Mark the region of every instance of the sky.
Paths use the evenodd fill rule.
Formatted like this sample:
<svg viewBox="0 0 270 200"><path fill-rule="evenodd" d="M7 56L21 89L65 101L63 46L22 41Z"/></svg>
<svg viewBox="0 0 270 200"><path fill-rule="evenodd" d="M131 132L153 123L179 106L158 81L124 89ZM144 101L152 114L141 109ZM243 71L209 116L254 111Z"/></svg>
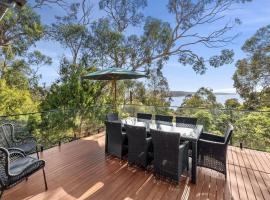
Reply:
<svg viewBox="0 0 270 200"><path fill-rule="evenodd" d="M233 49L235 53L234 62L231 64L216 68L209 67L205 74L202 75L196 74L190 66L184 66L177 62L177 57L171 57L164 67L163 72L169 83L170 90L176 90L195 91L202 87L207 87L212 89L217 92L235 92L232 77L235 71L235 62L240 59L244 58L246 56L244 52L242 52L241 48L245 41L255 34L258 29L269 24L270 24L270 0L254 0L250 3L240 4L235 5L231 10L226 11L226 19L210 26L202 26L197 30L201 33L206 33L210 30L217 27L221 27L225 22L234 20L237 16L242 22L242 24L236 27L231 33L231 35L240 34L232 43L227 45L226 48ZM39 69L42 76L41 82L49 85L58 78L58 68L61 57L70 55L69 51L56 42L52 41L42 41L37 43L36 48L53 59L53 64L49 66L43 66ZM142 11L146 16L150 16L171 22L173 21L173 16L168 13L166 6L167 1L163 0L148 0L148 7ZM62 9L54 7L49 8L43 8L37 12L40 13L42 21L47 24L53 23L55 15L60 15L64 13ZM206 58L219 53L221 49L209 49L198 45L193 47L193 50ZM98 9L98 0L93 0L90 2L94 5L93 12L93 20L104 15L104 13ZM127 30L127 34L140 33L142 27L135 28L130 28Z"/></svg>

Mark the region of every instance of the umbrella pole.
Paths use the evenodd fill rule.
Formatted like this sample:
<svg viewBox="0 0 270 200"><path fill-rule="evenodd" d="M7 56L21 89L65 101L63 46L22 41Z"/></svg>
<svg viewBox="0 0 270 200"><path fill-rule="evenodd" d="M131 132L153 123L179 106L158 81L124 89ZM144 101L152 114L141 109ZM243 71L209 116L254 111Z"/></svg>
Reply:
<svg viewBox="0 0 270 200"><path fill-rule="evenodd" d="M116 80L112 80L112 90L114 90L114 107L115 113L117 111L116 106Z"/></svg>

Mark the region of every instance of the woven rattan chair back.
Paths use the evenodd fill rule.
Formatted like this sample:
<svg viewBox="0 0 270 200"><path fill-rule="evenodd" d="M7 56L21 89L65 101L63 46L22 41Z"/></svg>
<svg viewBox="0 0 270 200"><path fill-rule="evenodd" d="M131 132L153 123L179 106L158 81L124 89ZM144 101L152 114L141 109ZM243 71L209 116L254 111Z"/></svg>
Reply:
<svg viewBox="0 0 270 200"><path fill-rule="evenodd" d="M13 143L14 126L11 124L5 124L1 125L1 126L4 136L6 139L8 146L11 147Z"/></svg>
<svg viewBox="0 0 270 200"><path fill-rule="evenodd" d="M8 148L9 146L9 145L6 139L3 127L1 125L0 128L0 146L3 147Z"/></svg>
<svg viewBox="0 0 270 200"><path fill-rule="evenodd" d="M119 120L118 113L110 113L106 115L106 120L109 121L115 121Z"/></svg>
<svg viewBox="0 0 270 200"><path fill-rule="evenodd" d="M147 135L146 128L144 127L135 126L129 125L125 125L125 129L127 134L128 142L128 161L131 163L133 163L143 167L146 167L147 165L147 161L148 151L146 139Z"/></svg>
<svg viewBox="0 0 270 200"><path fill-rule="evenodd" d="M137 118L140 119L147 120L151 120L152 118L152 114L142 113L137 113Z"/></svg>
<svg viewBox="0 0 270 200"><path fill-rule="evenodd" d="M0 126L0 142L2 147L8 148L12 146L13 140L13 134L12 136L13 132L14 128L13 128L12 124L4 124Z"/></svg>
<svg viewBox="0 0 270 200"><path fill-rule="evenodd" d="M138 145L143 145L145 144L145 140L147 136L146 127L135 126L129 125L125 125L125 127L129 143L129 147L132 147L136 148L140 146Z"/></svg>
<svg viewBox="0 0 270 200"><path fill-rule="evenodd" d="M197 118L187 117L176 117L176 125L179 126L188 127L192 127L196 126L197 122Z"/></svg>
<svg viewBox="0 0 270 200"><path fill-rule="evenodd" d="M123 139L122 133L122 129L121 122L111 122L107 121L105 122L106 128L106 132L108 139L108 153L114 155L121 155Z"/></svg>
<svg viewBox="0 0 270 200"><path fill-rule="evenodd" d="M155 118L156 121L160 121L172 123L173 119L173 116L161 115L156 115Z"/></svg>
<svg viewBox="0 0 270 200"><path fill-rule="evenodd" d="M179 152L180 138L180 134L172 133L168 132L164 132L156 130L151 130L152 139L153 143L154 161L154 171L159 175L169 177L173 177L176 173L177 175L179 164L178 166L179 160Z"/></svg>

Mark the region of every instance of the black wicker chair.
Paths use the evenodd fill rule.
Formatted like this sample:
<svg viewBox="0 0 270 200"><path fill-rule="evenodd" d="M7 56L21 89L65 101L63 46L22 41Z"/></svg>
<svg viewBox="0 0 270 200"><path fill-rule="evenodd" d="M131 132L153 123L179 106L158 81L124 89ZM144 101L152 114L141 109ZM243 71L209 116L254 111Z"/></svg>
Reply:
<svg viewBox="0 0 270 200"><path fill-rule="evenodd" d="M21 149L28 155L33 153L36 152L38 158L39 158L37 144L37 142L35 138L30 136L23 138L17 139L15 135L14 126L13 124L8 123L6 124L2 124L0 127L0 146L9 149L17 148Z"/></svg>
<svg viewBox="0 0 270 200"><path fill-rule="evenodd" d="M226 163L227 159L227 150L228 144L232 136L233 132L233 126L229 123L226 131L224 137L211 134L207 133L202 133L198 142L198 166L200 166L212 169L222 173L227 177Z"/></svg>
<svg viewBox="0 0 270 200"><path fill-rule="evenodd" d="M148 164L152 161L153 157L152 150L152 138L148 137L147 139L147 135L146 128L137 126L125 125L126 132L128 139L128 162L146 168Z"/></svg>
<svg viewBox="0 0 270 200"><path fill-rule="evenodd" d="M153 144L154 160L154 171L155 175L172 179L174 181L179 182L181 175L185 169L188 169L188 142L180 143L180 134L160 131L156 130L150 130L152 137Z"/></svg>
<svg viewBox="0 0 270 200"><path fill-rule="evenodd" d="M189 128L194 128L192 127L196 126L197 122L197 118L187 117L181 117L177 116L176 119L176 126L186 127Z"/></svg>
<svg viewBox="0 0 270 200"><path fill-rule="evenodd" d="M173 119L173 116L159 115L155 115L155 119L156 121L165 122L172 123Z"/></svg>
<svg viewBox="0 0 270 200"><path fill-rule="evenodd" d="M181 117L177 116L176 119L176 126L188 128L195 128L197 123L197 118L187 117ZM193 144L189 143L189 154L188 152L189 157L192 157L192 145Z"/></svg>
<svg viewBox="0 0 270 200"><path fill-rule="evenodd" d="M111 122L105 121L106 129L107 144L105 144L107 149L106 152L107 153L111 155L115 156L121 159L123 158L123 156L127 154L128 147L127 146L127 140L126 133L122 131L122 127L121 122Z"/></svg>
<svg viewBox="0 0 270 200"><path fill-rule="evenodd" d="M142 113L137 113L137 118L140 119L147 120L151 120L152 118L152 114Z"/></svg>
<svg viewBox="0 0 270 200"><path fill-rule="evenodd" d="M119 120L118 113L110 113L106 115L106 121L115 121Z"/></svg>
<svg viewBox="0 0 270 200"><path fill-rule="evenodd" d="M0 199L5 189L6 190L25 180L31 175L37 171L41 169L43 170L43 174L45 186L46 191L47 189L47 184L46 177L44 169L45 165L45 161L44 160L40 160L26 155L22 150L18 149L13 149L9 151L6 148L0 147Z"/></svg>

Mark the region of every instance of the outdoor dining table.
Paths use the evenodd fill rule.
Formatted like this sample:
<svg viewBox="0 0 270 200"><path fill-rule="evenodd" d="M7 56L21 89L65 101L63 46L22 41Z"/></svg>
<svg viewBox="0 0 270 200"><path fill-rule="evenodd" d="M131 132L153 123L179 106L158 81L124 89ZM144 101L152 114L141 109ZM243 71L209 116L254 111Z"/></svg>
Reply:
<svg viewBox="0 0 270 200"><path fill-rule="evenodd" d="M192 149L192 162L191 177L191 181L192 183L196 183L197 175L197 143L201 133L203 132L203 127L202 125L198 125L190 126L183 124L179 124L167 122L151 120L147 120L135 118L134 117L130 117L125 119L121 119L121 122L124 127L125 124L129 125L138 126L144 126L149 133L150 129L158 130L166 132L170 132L179 133L181 136L181 140L189 141L191 143Z"/></svg>

